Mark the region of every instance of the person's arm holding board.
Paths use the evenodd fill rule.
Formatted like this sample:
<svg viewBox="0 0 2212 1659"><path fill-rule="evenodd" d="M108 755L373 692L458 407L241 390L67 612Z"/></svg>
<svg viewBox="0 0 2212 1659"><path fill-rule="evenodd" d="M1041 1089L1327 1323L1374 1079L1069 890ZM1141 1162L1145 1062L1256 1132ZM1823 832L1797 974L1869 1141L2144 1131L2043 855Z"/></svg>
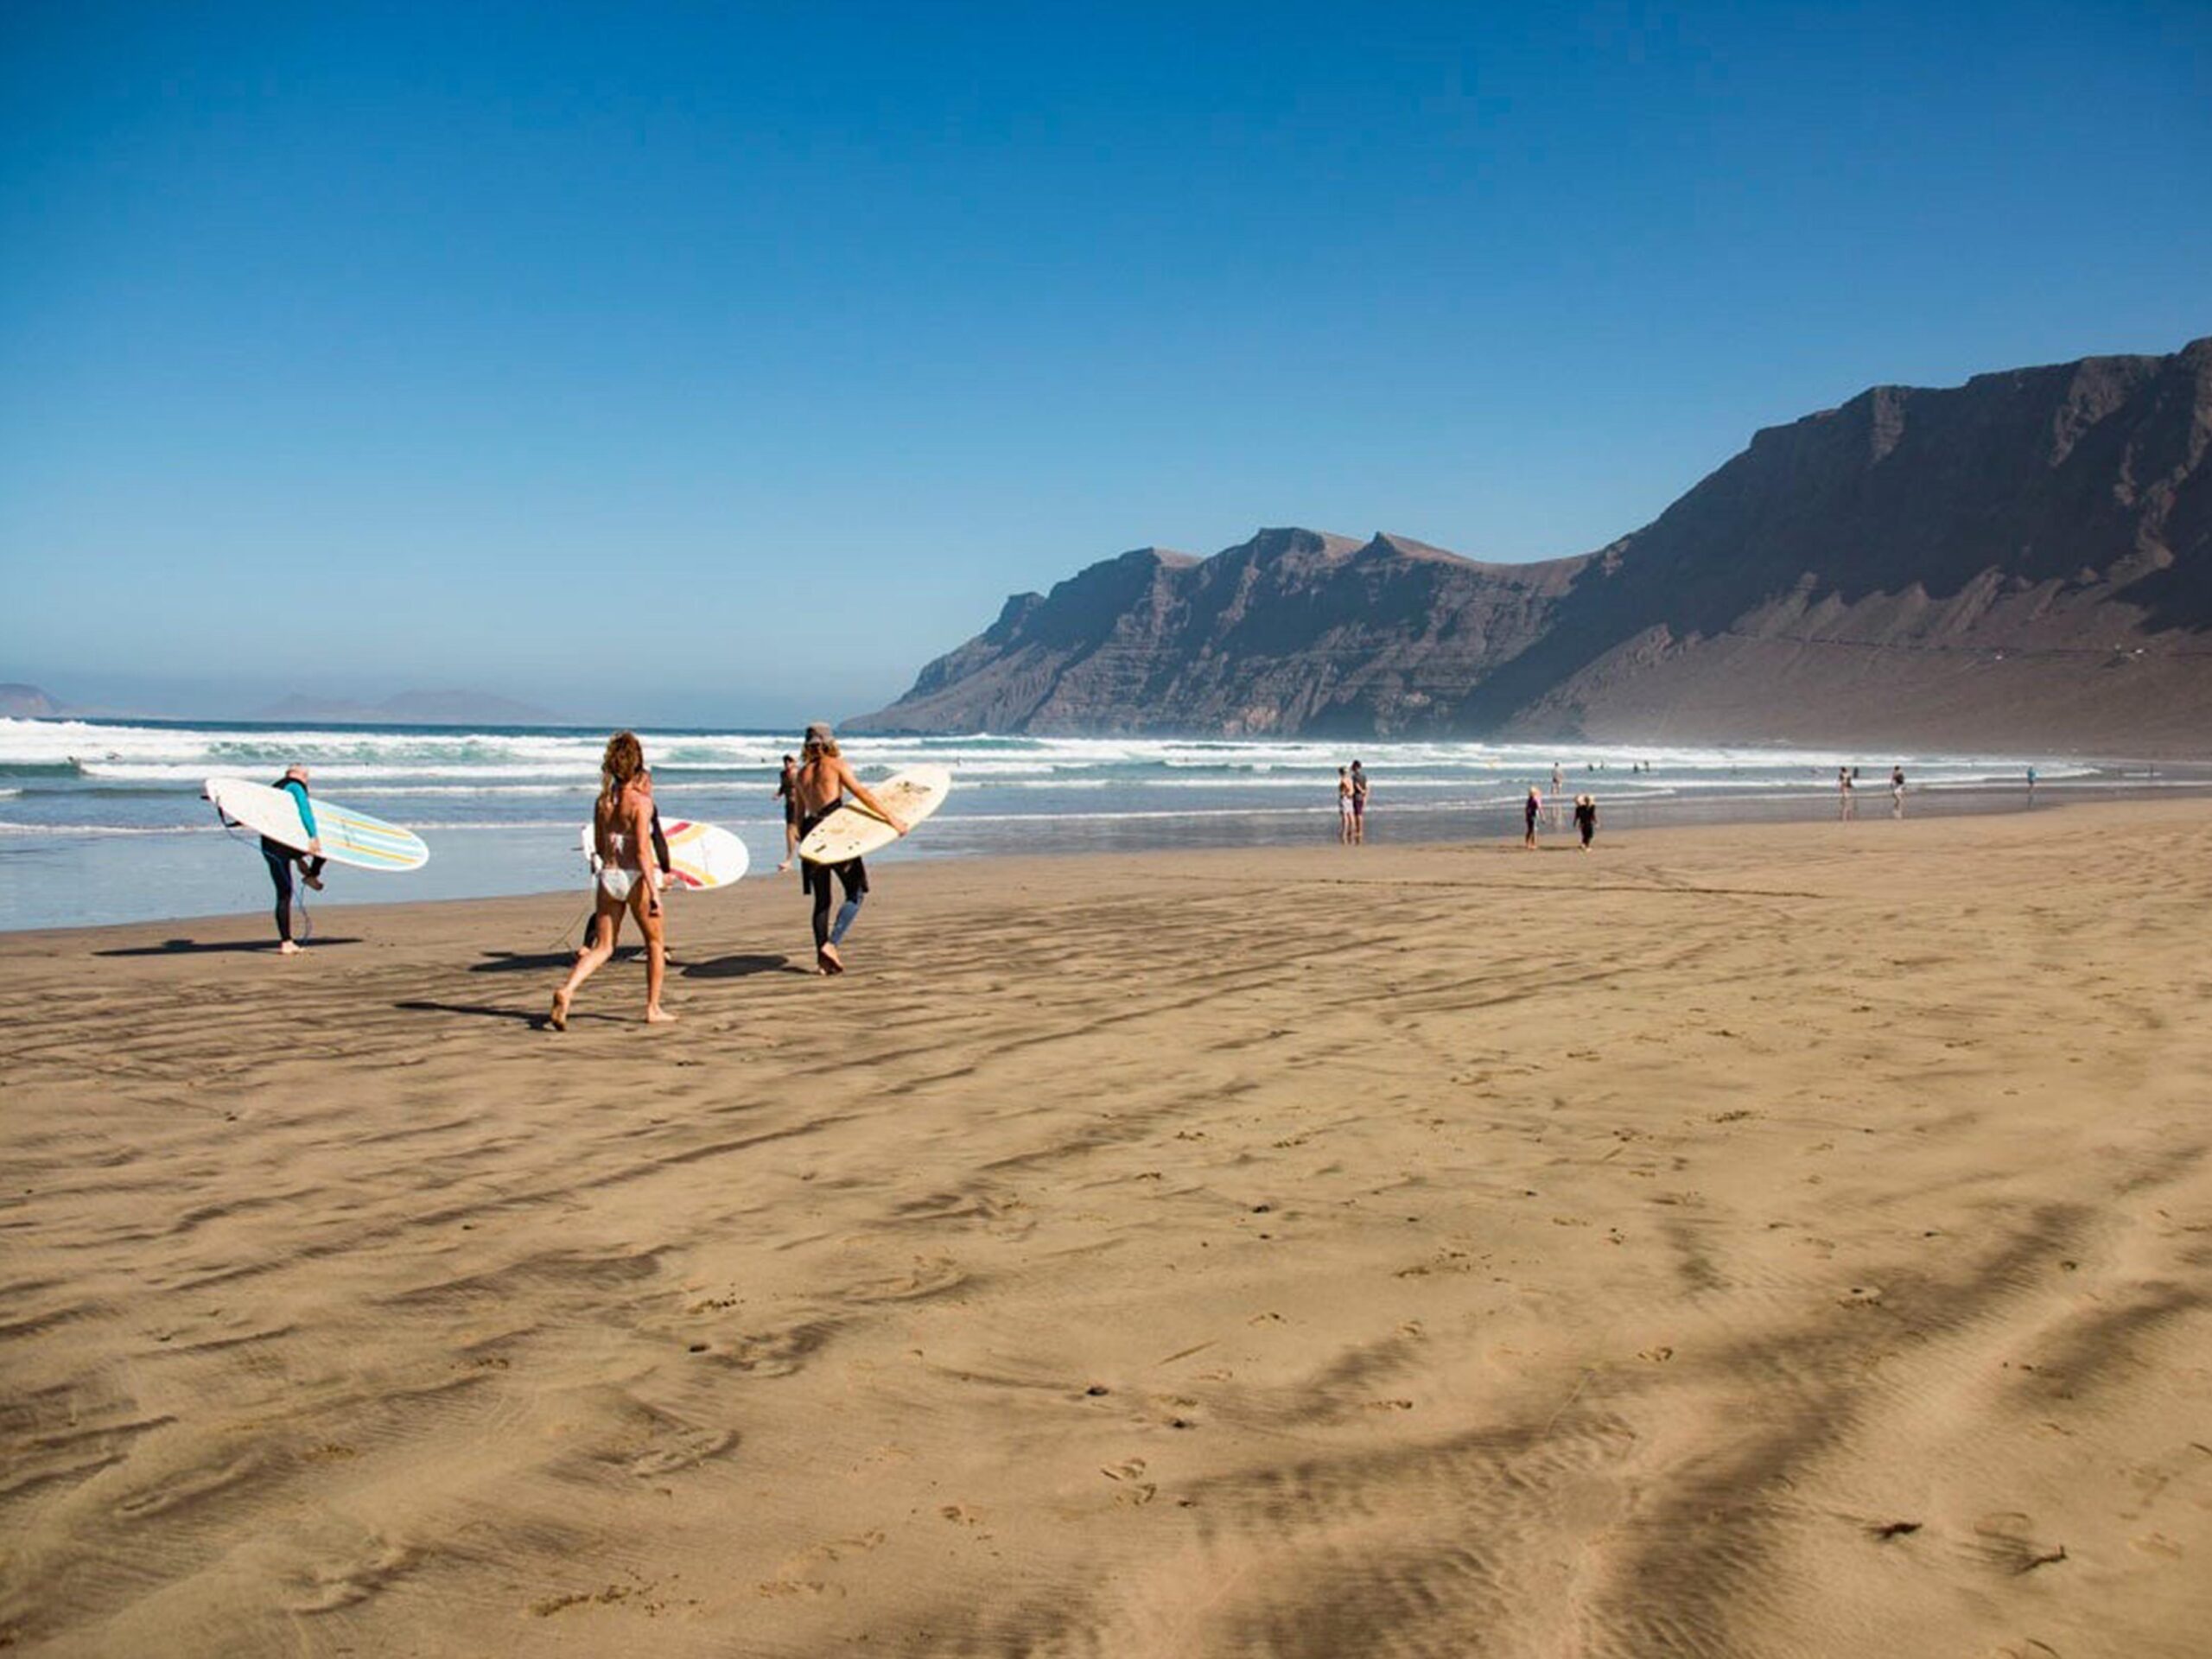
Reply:
<svg viewBox="0 0 2212 1659"><path fill-rule="evenodd" d="M909 831L910 826L904 819L886 807L861 784L848 762L840 755L831 760L838 780L862 807L892 827L898 836L904 837Z"/></svg>
<svg viewBox="0 0 2212 1659"><path fill-rule="evenodd" d="M319 858L322 855L317 823L307 788L303 782L288 775L282 785L285 791L292 796L297 806L303 830L308 839L308 854Z"/></svg>

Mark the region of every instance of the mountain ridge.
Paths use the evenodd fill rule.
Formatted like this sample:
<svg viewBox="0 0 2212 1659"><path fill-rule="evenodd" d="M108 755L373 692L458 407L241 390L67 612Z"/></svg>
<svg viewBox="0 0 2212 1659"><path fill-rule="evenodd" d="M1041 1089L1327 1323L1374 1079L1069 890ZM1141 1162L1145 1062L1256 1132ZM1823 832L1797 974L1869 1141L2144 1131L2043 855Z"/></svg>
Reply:
<svg viewBox="0 0 2212 1659"><path fill-rule="evenodd" d="M1955 388L1870 387L1838 406L1764 429L1646 525L1590 553L1524 564L1487 563L1391 533L1357 539L1298 527L1271 528L1205 559L1144 547L1088 567L1045 593L1013 595L988 630L927 665L898 702L849 722L861 729L1656 739L1790 742L1847 739L2203 750L2212 709L2212 337L2167 356L2113 356L1981 374Z"/></svg>

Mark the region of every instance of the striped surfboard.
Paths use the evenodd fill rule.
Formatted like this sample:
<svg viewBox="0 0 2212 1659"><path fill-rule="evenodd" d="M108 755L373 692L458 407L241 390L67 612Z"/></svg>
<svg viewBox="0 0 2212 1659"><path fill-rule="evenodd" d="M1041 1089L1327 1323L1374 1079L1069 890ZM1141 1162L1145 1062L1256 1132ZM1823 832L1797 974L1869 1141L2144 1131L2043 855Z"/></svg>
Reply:
<svg viewBox="0 0 2212 1659"><path fill-rule="evenodd" d="M404 872L420 868L429 859L429 848L415 833L318 796L311 800L323 856L335 862L370 870ZM296 850L307 851L309 841L292 794L282 789L232 778L207 779L202 792L226 818Z"/></svg>

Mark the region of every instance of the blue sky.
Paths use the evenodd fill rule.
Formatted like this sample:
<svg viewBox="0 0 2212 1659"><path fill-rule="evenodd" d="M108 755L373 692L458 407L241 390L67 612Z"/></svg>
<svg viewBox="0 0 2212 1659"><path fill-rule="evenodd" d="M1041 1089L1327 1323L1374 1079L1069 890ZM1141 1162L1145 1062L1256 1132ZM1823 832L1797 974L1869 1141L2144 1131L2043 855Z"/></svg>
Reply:
<svg viewBox="0 0 2212 1659"><path fill-rule="evenodd" d="M1402 532L1477 556L1518 560L1583 552L1647 521L1751 435L1879 383L1953 384L1976 372L2106 352L2168 352L2212 329L2212 9L2201 4L1408 6L423 5L121 6L16 0L0 12L0 671L80 699L218 715L290 690L351 696L468 683L603 720L778 721L872 707L991 618L1003 597L1146 543L1210 553L1268 524Z"/></svg>

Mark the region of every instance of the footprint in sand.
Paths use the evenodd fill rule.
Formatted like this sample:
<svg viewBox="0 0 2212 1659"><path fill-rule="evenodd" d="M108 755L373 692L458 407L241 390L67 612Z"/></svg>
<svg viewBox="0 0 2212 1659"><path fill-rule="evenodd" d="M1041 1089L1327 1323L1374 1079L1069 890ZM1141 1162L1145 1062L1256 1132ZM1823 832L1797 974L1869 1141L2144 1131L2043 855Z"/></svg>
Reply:
<svg viewBox="0 0 2212 1659"><path fill-rule="evenodd" d="M312 1614L330 1611L365 1600L404 1572L412 1558L410 1550L388 1544L349 1561L319 1565L299 1573L297 1586L286 1599L287 1608L296 1614Z"/></svg>
<svg viewBox="0 0 2212 1659"><path fill-rule="evenodd" d="M737 1437L732 1431L687 1427L672 1433L668 1445L654 1448L632 1459L627 1466L631 1473L643 1478L664 1475L696 1465L723 1452L735 1443Z"/></svg>
<svg viewBox="0 0 2212 1659"><path fill-rule="evenodd" d="M2068 1560L2064 1544L2040 1541L2033 1536L2031 1517L2020 1511L1999 1511L1985 1514L1974 1523L1974 1541L1967 1548L1985 1561L2017 1577Z"/></svg>

